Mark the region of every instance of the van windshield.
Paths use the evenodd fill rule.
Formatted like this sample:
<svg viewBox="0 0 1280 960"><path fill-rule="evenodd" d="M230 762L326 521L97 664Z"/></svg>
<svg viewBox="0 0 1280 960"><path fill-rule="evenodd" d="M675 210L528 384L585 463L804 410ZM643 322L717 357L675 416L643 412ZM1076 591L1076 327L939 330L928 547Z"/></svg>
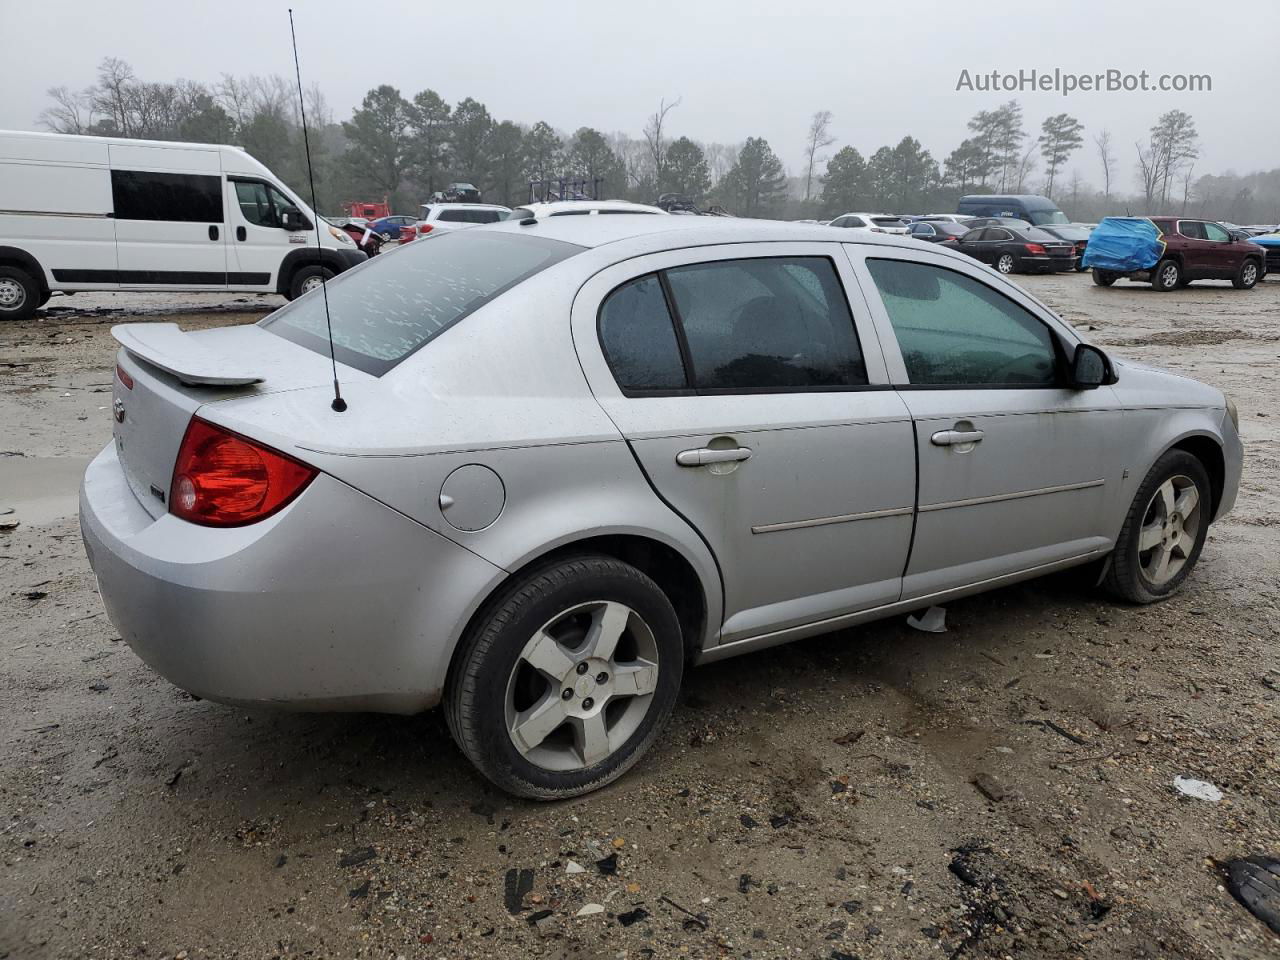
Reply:
<svg viewBox="0 0 1280 960"><path fill-rule="evenodd" d="M398 250L386 253L333 279L326 285L335 356L340 362L380 377L451 326L534 275L582 250L582 246L540 237L464 229L426 237ZM272 333L326 356L329 350L324 295L316 289L267 317L260 325Z"/></svg>
<svg viewBox="0 0 1280 960"><path fill-rule="evenodd" d="M1071 222L1061 210L1044 208L1046 209L1030 209L1026 211L1026 215L1030 222L1036 226L1051 225L1065 225Z"/></svg>

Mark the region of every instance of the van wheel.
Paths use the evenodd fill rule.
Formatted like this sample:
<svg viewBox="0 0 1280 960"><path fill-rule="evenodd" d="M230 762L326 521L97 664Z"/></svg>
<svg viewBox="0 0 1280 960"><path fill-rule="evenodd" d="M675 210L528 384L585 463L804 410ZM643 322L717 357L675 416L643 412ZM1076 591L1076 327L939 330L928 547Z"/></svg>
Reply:
<svg viewBox="0 0 1280 960"><path fill-rule="evenodd" d="M41 303L41 290L32 277L25 271L14 267L0 266L0 320L13 320L22 321L30 318Z"/></svg>
<svg viewBox="0 0 1280 960"><path fill-rule="evenodd" d="M1250 259L1246 259L1242 265L1236 277L1233 281L1233 286L1237 289L1252 289L1258 281L1259 277L1259 268L1256 260Z"/></svg>
<svg viewBox="0 0 1280 960"><path fill-rule="evenodd" d="M1155 463L1139 488L1126 516L1104 582L1110 592L1133 603L1145 604L1168 597L1177 591L1195 566L1207 535L1212 506L1211 487L1207 473L1199 460L1185 451L1173 450L1166 453Z"/></svg>
<svg viewBox="0 0 1280 960"><path fill-rule="evenodd" d="M1159 262L1152 274L1151 282L1154 289L1160 292L1169 292L1179 287L1182 279L1182 272L1177 260L1167 259Z"/></svg>
<svg viewBox="0 0 1280 960"><path fill-rule="evenodd" d="M335 272L329 268L318 265L310 265L299 268L294 274L291 280L288 299L293 300L321 286L322 282L326 282L335 276Z"/></svg>
<svg viewBox="0 0 1280 960"><path fill-rule="evenodd" d="M597 789L623 775L653 743L673 708L682 677L684 652L680 623L668 598L652 579L639 570L610 556L590 555L567 559L533 571L516 581L481 615L463 644L445 687L445 713L452 735L467 758L493 783L514 795L545 800L575 796Z"/></svg>
<svg viewBox="0 0 1280 960"><path fill-rule="evenodd" d="M1094 284L1105 287L1111 286L1115 283L1117 278L1115 274L1095 268L1092 271L1092 277Z"/></svg>

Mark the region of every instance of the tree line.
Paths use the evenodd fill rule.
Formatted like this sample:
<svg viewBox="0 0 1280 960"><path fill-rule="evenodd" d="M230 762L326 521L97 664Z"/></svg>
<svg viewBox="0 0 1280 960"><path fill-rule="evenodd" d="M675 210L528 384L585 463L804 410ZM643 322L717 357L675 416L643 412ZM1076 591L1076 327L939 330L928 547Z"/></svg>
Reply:
<svg viewBox="0 0 1280 960"><path fill-rule="evenodd" d="M527 124L493 116L486 104L468 96L452 104L432 88L407 95L389 84L372 88L346 121L336 121L318 85L304 91L320 210L335 213L341 200L391 198L396 209L409 212L451 181L474 182L489 201L513 205L529 200L529 182L569 177L602 182L604 196L651 202L664 193L684 193L700 204L719 204L741 216L824 218L855 210L913 213L952 211L959 196L970 193L1039 193L1055 198L1074 220L1095 220L1107 214L1179 212L1248 222L1280 220L1280 170L1250 175L1196 175L1201 143L1192 117L1181 110L1168 110L1130 150L1106 129L1087 135L1083 123L1065 112L1044 118L1038 132L1029 130L1016 99L977 113L968 121L968 136L940 160L911 135L866 155L850 144L826 154L835 143L831 110L814 112L805 135L801 173L791 176L769 143L759 136L730 145L671 136L669 120L682 101L662 99L637 136L582 127L568 134L543 121ZM83 90L54 87L40 123L55 132L239 144L304 195L307 182L297 90L280 76L223 76L217 83L145 81L120 59L103 59L95 83ZM1089 185L1072 163L1088 156L1103 175L1100 186ZM1123 191L1127 154L1135 191Z"/></svg>

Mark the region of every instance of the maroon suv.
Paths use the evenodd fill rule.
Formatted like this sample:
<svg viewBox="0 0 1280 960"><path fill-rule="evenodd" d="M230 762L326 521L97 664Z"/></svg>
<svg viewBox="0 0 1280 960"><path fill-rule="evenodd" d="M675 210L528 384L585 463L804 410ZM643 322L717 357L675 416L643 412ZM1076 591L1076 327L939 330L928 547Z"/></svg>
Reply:
<svg viewBox="0 0 1280 960"><path fill-rule="evenodd" d="M1165 242L1164 255L1152 270L1129 274L1094 270L1094 282L1107 287L1121 277L1149 281L1157 290L1166 291L1189 285L1192 281L1209 279L1230 280L1237 289L1251 289L1265 275L1265 252L1258 244L1234 240L1227 228L1217 222L1195 219L1157 216L1150 218L1160 231Z"/></svg>

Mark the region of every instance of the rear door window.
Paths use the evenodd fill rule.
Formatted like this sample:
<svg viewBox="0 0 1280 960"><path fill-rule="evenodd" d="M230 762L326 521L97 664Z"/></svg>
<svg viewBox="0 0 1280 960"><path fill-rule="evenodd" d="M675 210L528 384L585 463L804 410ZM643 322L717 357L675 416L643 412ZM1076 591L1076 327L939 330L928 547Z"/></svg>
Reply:
<svg viewBox="0 0 1280 960"><path fill-rule="evenodd" d="M606 359L619 386L627 393L668 392L682 390L688 386L686 374L674 326L659 276L652 273L627 283L613 291L602 304L599 321L599 334Z"/></svg>
<svg viewBox="0 0 1280 960"><path fill-rule="evenodd" d="M218 176L121 170L111 170L114 215L117 219L218 224L223 223L222 179Z"/></svg>
<svg viewBox="0 0 1280 960"><path fill-rule="evenodd" d="M447 231L414 243L391 255L380 256L330 281L327 288L328 315L331 319L335 357L341 362L380 377L451 326L534 275L584 249L579 246L542 237L483 231ZM327 356L326 299L314 294L301 297L264 320L262 326L270 332Z"/></svg>
<svg viewBox="0 0 1280 960"><path fill-rule="evenodd" d="M1201 222L1197 221L1179 221L1179 232L1182 236L1193 239L1206 239L1205 225Z"/></svg>
<svg viewBox="0 0 1280 960"><path fill-rule="evenodd" d="M864 361L845 296L831 260L819 257L791 257L722 261L672 268L666 274L673 306L687 345L691 381L700 392L782 391L856 386L867 384Z"/></svg>

